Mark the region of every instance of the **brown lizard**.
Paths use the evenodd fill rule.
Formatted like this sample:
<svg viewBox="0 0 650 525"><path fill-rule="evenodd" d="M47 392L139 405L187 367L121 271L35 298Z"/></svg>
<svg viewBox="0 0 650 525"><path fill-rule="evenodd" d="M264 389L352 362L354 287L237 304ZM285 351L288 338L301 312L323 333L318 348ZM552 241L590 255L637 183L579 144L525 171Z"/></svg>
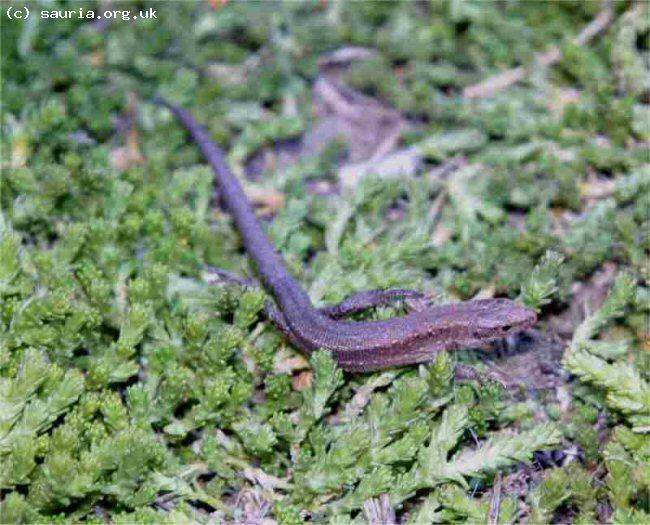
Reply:
<svg viewBox="0 0 650 525"><path fill-rule="evenodd" d="M399 317L375 321L349 321L339 317L402 297L417 297L420 293L410 290L373 290L354 295L339 305L322 309L315 308L305 291L289 272L282 258L265 233L239 183L227 165L224 153L210 138L207 131L185 110L157 97L157 102L167 107L185 127L213 169L221 197L232 216L248 253L255 262L259 276L278 304L267 307L267 314L283 333L299 348L309 353L318 349L328 349L342 368L349 371L367 371L428 361L441 351L465 347L479 346L532 326L537 319L534 312L508 299L483 299L428 307Z"/></svg>

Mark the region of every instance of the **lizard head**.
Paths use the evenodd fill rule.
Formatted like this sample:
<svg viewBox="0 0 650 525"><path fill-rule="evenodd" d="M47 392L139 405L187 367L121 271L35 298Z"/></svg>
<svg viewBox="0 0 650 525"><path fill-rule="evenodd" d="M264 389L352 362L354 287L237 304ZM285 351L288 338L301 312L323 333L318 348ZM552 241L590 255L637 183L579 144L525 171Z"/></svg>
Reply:
<svg viewBox="0 0 650 525"><path fill-rule="evenodd" d="M536 321L536 316L535 312L507 299L491 299L482 301L482 307L477 310L475 318L473 319L471 331L473 337L482 340L490 338L500 338L532 326Z"/></svg>

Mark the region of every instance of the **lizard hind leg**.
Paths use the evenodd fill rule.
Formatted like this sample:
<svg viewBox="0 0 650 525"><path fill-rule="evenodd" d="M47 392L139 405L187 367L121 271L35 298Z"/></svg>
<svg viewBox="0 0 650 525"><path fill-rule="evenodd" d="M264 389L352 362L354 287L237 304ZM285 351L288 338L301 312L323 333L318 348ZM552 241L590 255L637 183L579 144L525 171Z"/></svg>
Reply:
<svg viewBox="0 0 650 525"><path fill-rule="evenodd" d="M221 283L233 284L243 287L261 287L261 284L254 278L243 277L236 273L231 271L209 265L204 265L205 279L208 283L213 285ZM294 335L284 314L270 298L265 304L263 312L265 317L295 345L300 348L303 345L299 345Z"/></svg>
<svg viewBox="0 0 650 525"><path fill-rule="evenodd" d="M339 303L319 308L320 312L333 319L340 319L353 314L362 312L371 308L388 305L399 300L403 300L408 311L419 311L430 306L428 297L421 292L411 289L392 288L394 289L383 289L367 290L351 294ZM205 264L204 269L208 282L212 284L223 282L235 284L242 286L252 286L261 287L260 283L253 277L243 277L230 271ZM272 317L267 310L267 316L279 327L280 319L285 317L275 304L271 303L273 310Z"/></svg>
<svg viewBox="0 0 650 525"><path fill-rule="evenodd" d="M362 312L375 307L387 305L403 299L407 311L420 311L430 306L429 298L421 292L411 289L392 288L394 289L383 289L367 290L351 294L339 303L319 308L320 312L334 320L341 319L350 315ZM207 281L211 284L222 282L234 284L245 287L250 286L261 287L260 283L253 277L243 277L230 271L205 264L204 268ZM288 339L295 343L295 337L283 313L273 301L269 300L265 305L264 314Z"/></svg>

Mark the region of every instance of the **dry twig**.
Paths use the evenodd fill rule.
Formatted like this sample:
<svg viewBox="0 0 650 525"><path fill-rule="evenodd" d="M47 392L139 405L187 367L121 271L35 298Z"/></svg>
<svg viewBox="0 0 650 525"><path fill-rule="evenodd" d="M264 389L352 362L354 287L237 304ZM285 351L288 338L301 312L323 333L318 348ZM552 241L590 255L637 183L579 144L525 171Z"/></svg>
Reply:
<svg viewBox="0 0 650 525"><path fill-rule="evenodd" d="M490 507L488 521L489 525L498 525L498 520L500 512L501 498L501 494L502 476L500 472L498 472L496 477L493 489L490 503Z"/></svg>
<svg viewBox="0 0 650 525"><path fill-rule="evenodd" d="M518 82L522 81L532 68L520 66L501 73L477 84L466 87L463 91L463 97L468 99L485 98L503 90ZM603 9L572 41L573 45L583 46L587 44L600 34L606 31L613 21L614 17L613 9L610 2L605 2ZM559 62L561 58L561 50L555 45L548 52L536 54L535 63L545 67L553 65Z"/></svg>

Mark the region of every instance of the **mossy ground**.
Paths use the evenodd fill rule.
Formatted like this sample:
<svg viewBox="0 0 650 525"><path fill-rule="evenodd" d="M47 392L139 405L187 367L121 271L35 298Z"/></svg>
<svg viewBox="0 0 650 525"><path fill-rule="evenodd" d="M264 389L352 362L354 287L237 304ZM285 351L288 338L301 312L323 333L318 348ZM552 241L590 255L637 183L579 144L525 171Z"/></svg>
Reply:
<svg viewBox="0 0 650 525"><path fill-rule="evenodd" d="M0 522L66 522L127 523L307 521L369 522L639 522L650 522L650 416L648 310L650 84L647 67L649 28L646 3L615 3L612 27L588 46L573 45L570 40L600 12L599 2L347 2L297 3L74 3L74 9L156 10L156 19L98 21L41 19L39 10L64 10L60 3L2 4L31 9L26 22L2 17L2 164L0 234ZM516 298L540 312L537 330L495 353L466 351L440 357L430 365L366 374L342 374L327 353L316 353L308 364L263 318L264 290L207 283L201 274L205 263L254 276L229 217L212 202L213 179L195 146L168 113L149 102L158 92L191 109L224 148L265 218L270 235L316 303L336 302L355 290L408 286L439 295L441 301L496 294ZM487 97L467 101L462 89L509 68L530 64L552 45L560 46L561 61L552 68L533 67L523 82ZM341 139L307 152L322 116L314 109L319 88L340 97L328 111L362 116ZM360 173L358 164L383 145L417 159L408 172ZM455 360L507 372L511 385L460 383L452 379ZM360 59L333 67L321 58L345 45L367 48ZM368 313L374 318L399 314L398 307Z"/></svg>

